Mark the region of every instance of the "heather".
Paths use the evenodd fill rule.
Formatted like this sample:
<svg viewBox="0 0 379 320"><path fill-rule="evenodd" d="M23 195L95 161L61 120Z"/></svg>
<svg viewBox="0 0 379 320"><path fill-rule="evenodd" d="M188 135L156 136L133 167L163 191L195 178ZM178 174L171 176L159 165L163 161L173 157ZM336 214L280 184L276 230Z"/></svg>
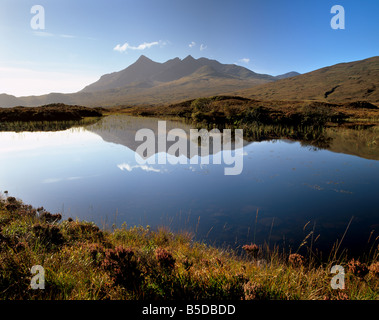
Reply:
<svg viewBox="0 0 379 320"><path fill-rule="evenodd" d="M62 220L61 214L53 214L42 208L34 208L13 197L3 196L0 201L0 299L53 299L62 300L77 299L103 300L107 299L120 300L197 300L202 299L225 300L268 300L272 299L295 300L377 300L379 296L378 248L373 247L369 254L361 258L350 259L345 255L336 251L325 261L320 261L310 248L303 253L282 251L277 248L270 249L266 244L248 243L238 250L227 248L217 248L194 240L192 234L184 232L174 233L167 228L152 229L148 226L127 226L125 222L120 228L102 229L90 222L73 219ZM41 265L45 270L45 289L33 290L30 286L32 276L30 268L34 265ZM330 283L334 274L330 273L331 265L343 265L345 272L345 289L332 289Z"/></svg>

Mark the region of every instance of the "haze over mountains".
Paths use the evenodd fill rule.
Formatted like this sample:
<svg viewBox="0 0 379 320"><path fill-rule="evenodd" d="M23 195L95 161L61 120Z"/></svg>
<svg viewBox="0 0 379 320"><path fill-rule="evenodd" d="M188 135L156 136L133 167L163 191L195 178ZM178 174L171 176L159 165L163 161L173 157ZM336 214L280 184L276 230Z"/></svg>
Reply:
<svg viewBox="0 0 379 320"><path fill-rule="evenodd" d="M18 105L27 106L35 106L53 103L75 104L89 106L139 105L148 104L166 104L200 97L225 94L234 94L251 98L265 100L316 100L332 102L342 102L358 100L364 100L379 104L379 56L359 61L339 64L319 69L302 75L293 71L283 75L275 76L256 73L246 68L232 64L223 64L217 61L204 58L194 59L191 55L183 59L175 58L163 63L155 62L143 55L134 63L120 71L104 75L97 81L87 86L82 90L76 93L70 94L53 93L41 96L17 97L5 94L0 94L0 107L9 107Z"/></svg>

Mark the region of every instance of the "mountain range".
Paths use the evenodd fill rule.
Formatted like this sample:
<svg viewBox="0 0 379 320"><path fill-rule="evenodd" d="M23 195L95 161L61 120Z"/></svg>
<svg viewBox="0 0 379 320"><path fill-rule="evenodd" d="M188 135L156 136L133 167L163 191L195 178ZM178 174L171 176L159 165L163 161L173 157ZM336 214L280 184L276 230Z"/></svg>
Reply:
<svg viewBox="0 0 379 320"><path fill-rule="evenodd" d="M79 92L70 94L52 93L40 96L18 97L0 93L0 107L25 106L34 106L57 103L91 106L142 105L167 104L200 97L226 94L235 95L262 100L313 100L331 102L345 102L359 100L365 100L379 105L379 57L374 57L358 61L337 64L303 74L292 71L282 75L276 76L256 73L246 68L233 64L223 64L215 60L204 58L195 59L191 55L183 59L175 58L162 63L155 62L143 55L137 61L121 71L115 72L101 76L99 80L87 86Z"/></svg>
<svg viewBox="0 0 379 320"><path fill-rule="evenodd" d="M221 94L233 90L238 90L278 80L284 78L298 75L298 72L292 72L275 77L267 74L260 74L238 65L232 64L223 64L215 60L204 58L195 59L190 55L183 59L175 58L162 63L154 62L142 54L137 61L123 70L104 75L97 81L87 86L82 90L76 93L69 94L51 93L46 95L25 97L16 97L5 94L0 94L0 107L8 107L17 105L32 106L54 103L79 104L89 106L104 106L138 104L153 104L168 103L197 97Z"/></svg>
<svg viewBox="0 0 379 320"><path fill-rule="evenodd" d="M136 62L124 70L102 76L98 81L84 88L81 92L94 92L102 90L130 87L135 87L150 88L182 79L189 81L206 77L211 78L231 79L240 80L253 80L260 82L274 81L275 77L264 74L258 74L250 70L243 67L231 64L222 64L217 61L204 58L195 59L189 55L183 60L176 58L163 63L157 63L142 55ZM285 75L281 75L280 78L286 77Z"/></svg>

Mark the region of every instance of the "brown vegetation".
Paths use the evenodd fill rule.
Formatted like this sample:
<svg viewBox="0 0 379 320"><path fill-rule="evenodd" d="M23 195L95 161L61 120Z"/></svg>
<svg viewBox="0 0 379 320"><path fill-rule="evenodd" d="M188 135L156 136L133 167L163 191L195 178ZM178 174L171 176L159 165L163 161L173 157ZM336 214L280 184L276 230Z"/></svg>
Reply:
<svg viewBox="0 0 379 320"><path fill-rule="evenodd" d="M53 104L46 105L39 107L22 107L4 108L0 108L0 122L12 122L19 121L23 122L36 121L77 121L87 117L102 117L102 112L101 108L94 109L81 106L73 105L74 106L57 103Z"/></svg>
<svg viewBox="0 0 379 320"><path fill-rule="evenodd" d="M186 119L196 123L201 122L205 122L210 124L217 123L225 123L232 124L239 120L250 121L258 121L262 124L301 124L306 125L310 122L313 126L316 121L322 121L323 123L328 122L342 124L346 126L361 124L369 124L368 120L376 124L379 119L379 108L375 105L366 101L357 101L342 103L331 103L319 101L271 101L257 100L236 96L213 96L215 97L193 99L174 104L155 106L123 106L106 109L105 113L122 113L139 116L147 116L178 119Z"/></svg>

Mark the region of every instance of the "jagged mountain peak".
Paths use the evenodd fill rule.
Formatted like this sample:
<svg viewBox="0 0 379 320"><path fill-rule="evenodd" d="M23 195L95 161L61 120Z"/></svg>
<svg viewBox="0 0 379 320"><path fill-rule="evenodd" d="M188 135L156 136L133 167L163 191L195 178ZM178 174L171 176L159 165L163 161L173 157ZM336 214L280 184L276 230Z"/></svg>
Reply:
<svg viewBox="0 0 379 320"><path fill-rule="evenodd" d="M190 55L189 55L182 60L183 61L193 61L198 60L194 58Z"/></svg>
<svg viewBox="0 0 379 320"><path fill-rule="evenodd" d="M144 55L142 55L137 59L136 63L139 62L139 63L144 62L153 62L152 60Z"/></svg>
<svg viewBox="0 0 379 320"><path fill-rule="evenodd" d="M215 74L219 78L225 77L225 79L235 78L242 80L249 80L253 79L262 80L274 81L275 77L267 75L261 75L243 67L235 65L223 64L215 60L211 60L204 57L197 59L189 55L183 59L175 58L162 63L155 62L142 54L136 62L123 70L102 76L99 80L83 89L82 92L94 92L125 87L133 83L141 82L156 83L165 83L178 80L193 75L194 79L204 73L207 68L197 72L202 67L207 66L213 69Z"/></svg>

